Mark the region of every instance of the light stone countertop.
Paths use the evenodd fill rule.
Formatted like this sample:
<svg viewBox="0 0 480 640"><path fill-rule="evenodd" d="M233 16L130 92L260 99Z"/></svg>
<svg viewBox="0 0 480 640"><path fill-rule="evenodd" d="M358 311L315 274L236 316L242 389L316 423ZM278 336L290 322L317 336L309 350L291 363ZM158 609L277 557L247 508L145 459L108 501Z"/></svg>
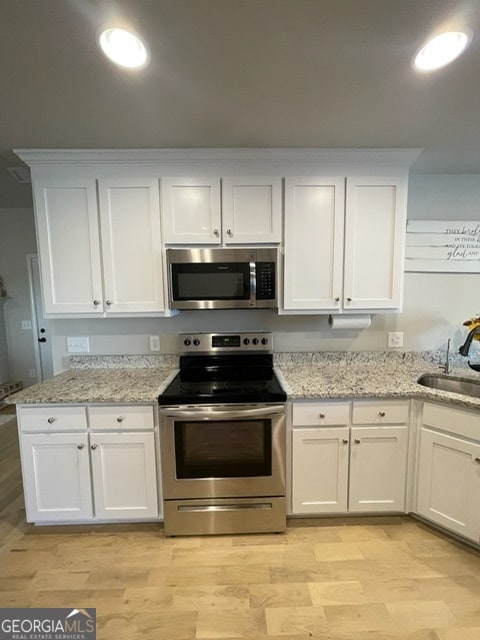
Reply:
<svg viewBox="0 0 480 640"><path fill-rule="evenodd" d="M328 353L276 354L274 360L278 376L287 393L289 400L311 399L392 398L410 398L438 400L469 408L480 408L480 398L430 389L417 384L416 380L423 372L440 373L438 362L443 361L442 355L435 352L426 352L422 354L390 352L332 352ZM27 388L11 396L5 402L13 404L67 403L72 404L103 403L155 403L159 395L178 372L178 362L174 357L149 361L121 357L72 358L73 368L42 383ZM466 377L480 381L480 375L467 367L464 360L456 358L450 377Z"/></svg>
<svg viewBox="0 0 480 640"><path fill-rule="evenodd" d="M111 403L154 403L163 389L176 372L170 368L150 368L96 368L72 369L57 375L50 379L27 388L7 398L6 403L17 404L66 403L70 404Z"/></svg>
<svg viewBox="0 0 480 640"><path fill-rule="evenodd" d="M466 407L480 408L480 399L460 394L431 389L420 385L416 381L422 373L439 373L438 367L431 364L417 365L406 364L393 367L389 364L372 364L328 365L322 364L280 367L280 375L289 400L312 399L393 398L411 398L427 400L438 400ZM465 368L453 367L450 377L475 378Z"/></svg>

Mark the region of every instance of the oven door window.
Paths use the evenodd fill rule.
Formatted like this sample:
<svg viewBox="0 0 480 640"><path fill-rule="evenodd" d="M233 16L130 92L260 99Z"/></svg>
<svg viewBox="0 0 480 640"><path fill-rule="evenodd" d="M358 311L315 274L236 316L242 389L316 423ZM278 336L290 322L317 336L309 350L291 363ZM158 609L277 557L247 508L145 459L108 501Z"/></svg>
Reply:
<svg viewBox="0 0 480 640"><path fill-rule="evenodd" d="M235 420L206 422L202 421L175 421L175 443L176 475L177 479L209 478L257 477L272 476L272 466L271 421L267 420Z"/></svg>
<svg viewBox="0 0 480 640"><path fill-rule="evenodd" d="M233 300L250 300L250 275L248 263L229 263L199 263L189 264L175 263L171 265L172 273L172 292L174 301Z"/></svg>

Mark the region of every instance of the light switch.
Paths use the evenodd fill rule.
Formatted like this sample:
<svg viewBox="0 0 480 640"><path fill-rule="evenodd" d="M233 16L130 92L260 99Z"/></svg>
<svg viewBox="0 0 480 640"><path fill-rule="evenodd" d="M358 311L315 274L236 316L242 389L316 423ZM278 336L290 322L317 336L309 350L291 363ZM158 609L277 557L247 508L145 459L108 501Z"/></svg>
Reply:
<svg viewBox="0 0 480 640"><path fill-rule="evenodd" d="M89 353L89 337L67 337L67 353Z"/></svg>
<svg viewBox="0 0 480 640"><path fill-rule="evenodd" d="M394 348L403 347L404 341L404 333L402 332L388 332L388 347Z"/></svg>

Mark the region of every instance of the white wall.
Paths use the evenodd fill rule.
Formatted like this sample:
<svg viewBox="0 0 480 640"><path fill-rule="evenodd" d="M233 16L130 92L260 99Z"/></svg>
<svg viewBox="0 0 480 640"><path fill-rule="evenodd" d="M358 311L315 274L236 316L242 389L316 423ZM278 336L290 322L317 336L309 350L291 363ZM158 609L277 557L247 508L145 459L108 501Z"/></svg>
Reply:
<svg viewBox="0 0 480 640"><path fill-rule="evenodd" d="M33 214L33 210L29 208L23 209L0 209L0 273L4 280L4 287L7 291L9 298L3 303L8 359L8 375L10 380L14 381L21 380L26 387L36 381L29 376L29 370L35 368L35 358L32 331L21 329L21 320L31 320L31 311L26 254L36 252L36 243Z"/></svg>
<svg viewBox="0 0 480 640"><path fill-rule="evenodd" d="M372 326L362 331L330 329L326 316L280 316L270 311L198 311L184 312L172 318L158 319L123 319L57 320L51 322L54 368L57 373L69 367L69 355L66 350L66 336L89 336L91 354L149 353L148 335L161 335L161 352L175 353L176 337L180 332L207 331L269 330L275 333L275 347L277 351L304 350L386 350L388 331L403 331L405 335L404 350L424 350L445 348L448 337L452 338L454 347L458 347L464 340L467 331L462 326L463 321L480 311L480 274L405 273L404 313L372 316ZM0 260L0 271L6 280L8 275L16 296L15 309L10 310L8 320L10 359L15 372L24 376L30 367L34 367L33 356L26 343L33 338L30 333L19 330L20 320L30 317L25 254L34 251L33 212L21 210L19 216L0 214L1 230L6 229L9 236L7 251L14 261L13 274L6 264L1 243ZM426 176L410 177L408 212L409 219L480 220L480 176Z"/></svg>

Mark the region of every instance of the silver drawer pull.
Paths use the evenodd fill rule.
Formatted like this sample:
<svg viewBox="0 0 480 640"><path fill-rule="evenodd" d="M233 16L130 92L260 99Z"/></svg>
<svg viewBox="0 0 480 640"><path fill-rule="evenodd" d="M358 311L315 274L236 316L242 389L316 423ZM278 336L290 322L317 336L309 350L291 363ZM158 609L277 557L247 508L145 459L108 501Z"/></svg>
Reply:
<svg viewBox="0 0 480 640"><path fill-rule="evenodd" d="M125 417L123 416L118 416L116 420L117 420L118 423L122 423L124 421Z"/></svg>
<svg viewBox="0 0 480 640"><path fill-rule="evenodd" d="M97 444L92 444L90 448L92 449L90 450L95 450L98 446Z"/></svg>
<svg viewBox="0 0 480 640"><path fill-rule="evenodd" d="M82 449L83 449L85 445L82 443L81 443L77 445L77 449L81 450Z"/></svg>
<svg viewBox="0 0 480 640"><path fill-rule="evenodd" d="M47 420L47 421L49 424L53 424L54 423L56 418L54 417L49 417Z"/></svg>
<svg viewBox="0 0 480 640"><path fill-rule="evenodd" d="M383 418L383 416L384 418L386 414L385 411L379 411L379 416Z"/></svg>

